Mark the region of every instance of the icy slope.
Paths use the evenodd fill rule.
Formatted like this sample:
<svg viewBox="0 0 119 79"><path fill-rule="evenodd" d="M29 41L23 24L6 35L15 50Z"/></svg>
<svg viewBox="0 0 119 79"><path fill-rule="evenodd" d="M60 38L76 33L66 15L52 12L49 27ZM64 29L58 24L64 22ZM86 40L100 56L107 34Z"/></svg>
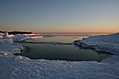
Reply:
<svg viewBox="0 0 119 79"><path fill-rule="evenodd" d="M4 38L0 38L0 51L9 52L14 54L17 53L21 53L21 50L23 50L23 46L21 44L17 43L13 43L13 40L10 38L6 37Z"/></svg>
<svg viewBox="0 0 119 79"><path fill-rule="evenodd" d="M23 46L21 44L17 43L0 43L0 51L9 52L13 54L17 53L21 53L21 50L23 50Z"/></svg>
<svg viewBox="0 0 119 79"><path fill-rule="evenodd" d="M10 38L4 37L6 38L0 38L0 43L13 43L13 40Z"/></svg>
<svg viewBox="0 0 119 79"><path fill-rule="evenodd" d="M98 36L92 36L88 38L84 38L83 40L77 40L73 43L76 44L83 47L88 47L93 48L97 51L103 51L112 53L117 54L119 53L119 33L115 33L117 34L104 35Z"/></svg>

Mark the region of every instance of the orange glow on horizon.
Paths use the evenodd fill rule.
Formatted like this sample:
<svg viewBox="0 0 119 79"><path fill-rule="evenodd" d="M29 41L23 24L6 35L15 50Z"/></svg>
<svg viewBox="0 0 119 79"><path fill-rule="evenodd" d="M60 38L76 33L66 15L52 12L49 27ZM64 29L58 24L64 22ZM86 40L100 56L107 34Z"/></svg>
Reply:
<svg viewBox="0 0 119 79"><path fill-rule="evenodd" d="M83 34L93 33L106 34L117 33L117 31L32 31L35 33L85 33Z"/></svg>

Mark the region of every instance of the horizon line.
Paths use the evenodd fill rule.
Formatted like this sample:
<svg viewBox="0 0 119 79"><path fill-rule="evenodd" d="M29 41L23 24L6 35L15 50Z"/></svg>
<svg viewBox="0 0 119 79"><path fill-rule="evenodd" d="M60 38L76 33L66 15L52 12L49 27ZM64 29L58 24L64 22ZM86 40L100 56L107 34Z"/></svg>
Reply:
<svg viewBox="0 0 119 79"><path fill-rule="evenodd" d="M79 34L107 34L116 33L118 32L32 32L35 33L43 33L47 34L45 33L54 34L52 33L57 34L65 34L63 33L69 34L73 33L77 34L81 33Z"/></svg>

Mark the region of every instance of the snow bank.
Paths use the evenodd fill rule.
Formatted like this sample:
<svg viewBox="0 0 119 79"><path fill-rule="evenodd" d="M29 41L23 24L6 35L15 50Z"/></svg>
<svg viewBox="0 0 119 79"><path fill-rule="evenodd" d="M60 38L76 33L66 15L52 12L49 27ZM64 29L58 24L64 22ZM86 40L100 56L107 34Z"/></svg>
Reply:
<svg viewBox="0 0 119 79"><path fill-rule="evenodd" d="M22 41L28 39L34 39L39 38L43 38L43 36L39 34L18 34L12 35L8 35L8 33L3 33L5 34L1 33L0 34L0 38L9 38L13 39L13 41ZM5 42L1 39L1 43L2 41ZM5 41L6 41L6 40L5 39ZM8 41L8 40L7 39L7 41Z"/></svg>
<svg viewBox="0 0 119 79"><path fill-rule="evenodd" d="M4 37L6 38L0 38L0 43L13 43L13 40L10 38Z"/></svg>
<svg viewBox="0 0 119 79"><path fill-rule="evenodd" d="M79 46L92 48L96 50L96 51L100 51L109 52L114 54L118 54L119 52L119 33L115 33L117 34L104 35L98 36L92 36L88 38L84 38L83 40L77 40L73 43L78 45L79 45Z"/></svg>
<svg viewBox="0 0 119 79"><path fill-rule="evenodd" d="M9 38L14 36L15 35L10 35L6 32L7 33L3 33L3 38L8 37L9 37Z"/></svg>
<svg viewBox="0 0 119 79"><path fill-rule="evenodd" d="M30 38L33 39L39 38L43 38L43 36L39 34L23 34L26 35Z"/></svg>
<svg viewBox="0 0 119 79"><path fill-rule="evenodd" d="M8 35L8 33L3 33L5 34L1 33L0 34L0 43L13 43L13 42L12 38L9 38L15 35Z"/></svg>
<svg viewBox="0 0 119 79"><path fill-rule="evenodd" d="M23 50L23 46L21 44L17 43L13 43L13 42L12 38L8 38L7 35L8 34L3 34L3 37L5 38L0 38L0 51L9 52L14 54L17 53L21 53L21 50Z"/></svg>
<svg viewBox="0 0 119 79"><path fill-rule="evenodd" d="M26 39L28 39L28 36L22 34L8 35L8 33L2 33L0 34L1 38L3 38L3 39L0 39L0 41L1 43L10 43L10 42L13 43L13 41L21 41ZM11 42L12 41L12 42Z"/></svg>
<svg viewBox="0 0 119 79"><path fill-rule="evenodd" d="M10 37L14 40L12 41L22 41L28 39L34 39L39 38L43 38L43 36L36 34L16 34L12 37Z"/></svg>
<svg viewBox="0 0 119 79"><path fill-rule="evenodd" d="M20 34L16 34L12 37L10 37L14 40L12 41L21 41L25 40L29 38L27 35Z"/></svg>
<svg viewBox="0 0 119 79"><path fill-rule="evenodd" d="M9 52L14 54L17 53L21 53L20 49L21 50L23 50L23 46L21 44L17 43L0 43L0 51Z"/></svg>

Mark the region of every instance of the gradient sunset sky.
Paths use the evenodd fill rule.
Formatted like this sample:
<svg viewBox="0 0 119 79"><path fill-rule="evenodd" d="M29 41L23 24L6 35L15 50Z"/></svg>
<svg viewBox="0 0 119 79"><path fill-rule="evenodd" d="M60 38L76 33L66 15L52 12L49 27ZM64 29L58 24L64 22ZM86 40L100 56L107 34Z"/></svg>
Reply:
<svg viewBox="0 0 119 79"><path fill-rule="evenodd" d="M12 31L13 30L23 31L42 32L118 32L119 30L119 0L0 0L0 30Z"/></svg>

